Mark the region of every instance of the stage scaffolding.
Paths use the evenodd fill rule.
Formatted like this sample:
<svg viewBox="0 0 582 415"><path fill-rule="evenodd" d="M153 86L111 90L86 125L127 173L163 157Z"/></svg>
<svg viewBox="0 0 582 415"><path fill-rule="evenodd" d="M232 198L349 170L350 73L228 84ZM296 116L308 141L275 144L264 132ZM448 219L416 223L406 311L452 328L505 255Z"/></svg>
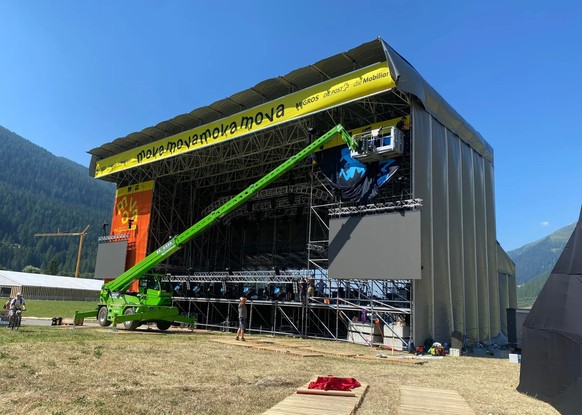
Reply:
<svg viewBox="0 0 582 415"><path fill-rule="evenodd" d="M346 340L350 321L373 321L377 318L377 324L386 325L396 322L410 323L410 282L406 280L340 280L328 279L324 274L305 270L291 271L233 272L195 273L191 275L166 277L175 287L174 302L184 314L197 316L197 327L231 332L238 328L238 307L239 296L246 295L249 314L249 332L254 333L263 333L338 340ZM309 284L314 288L310 294Z"/></svg>
<svg viewBox="0 0 582 415"><path fill-rule="evenodd" d="M327 277L328 220L332 211L349 209L352 205L343 203L316 166L312 157L263 191L166 261L157 271L166 274L175 288L174 301L184 313L197 315L198 327L219 330L235 330L237 326L237 303L241 294L248 297L250 331L277 334L346 340L350 321L373 318L383 325L396 321L411 324L411 282L407 280L332 280ZM216 208L304 147L309 138L309 130L325 131L340 122L348 129L410 114L409 96L397 90L392 90L259 132L242 139L214 145L180 156L117 173L115 179L119 184L155 179L148 252L154 250ZM399 203L411 198L410 154L404 154L394 180L384 186L374 202L378 204ZM314 285L314 293L308 293L309 284Z"/></svg>

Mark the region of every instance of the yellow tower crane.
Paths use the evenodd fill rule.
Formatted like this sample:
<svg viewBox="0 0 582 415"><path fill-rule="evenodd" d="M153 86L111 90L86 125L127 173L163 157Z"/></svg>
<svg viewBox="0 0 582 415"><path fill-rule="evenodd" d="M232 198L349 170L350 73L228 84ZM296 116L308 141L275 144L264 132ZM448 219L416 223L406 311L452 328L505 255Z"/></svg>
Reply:
<svg viewBox="0 0 582 415"><path fill-rule="evenodd" d="M81 256L83 241L84 236L85 236L90 225L87 225L85 229L81 232L75 233L61 233L58 229L57 233L43 233L35 234L34 237L55 236L79 236L80 238L77 259L75 274L75 278L77 278L79 273L80 264Z"/></svg>

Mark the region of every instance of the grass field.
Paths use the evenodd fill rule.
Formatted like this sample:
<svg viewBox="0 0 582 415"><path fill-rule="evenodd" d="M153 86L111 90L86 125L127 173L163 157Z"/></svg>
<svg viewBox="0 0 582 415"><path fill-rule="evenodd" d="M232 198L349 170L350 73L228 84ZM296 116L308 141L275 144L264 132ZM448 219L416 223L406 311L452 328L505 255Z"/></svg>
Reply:
<svg viewBox="0 0 582 415"><path fill-rule="evenodd" d="M26 300L27 310L24 315L28 317L51 318L54 317L73 318L75 311L89 311L95 309L97 301L92 302L84 301L69 301L47 300ZM0 304L4 304L9 298L0 298Z"/></svg>
<svg viewBox="0 0 582 415"><path fill-rule="evenodd" d="M477 414L558 414L549 405L516 392L519 376L519 365L509 363L507 359L467 357L446 357L441 360L431 360L420 366L332 356L304 357L217 343L213 339L231 339L234 334L195 332L175 328L163 334L155 330L119 331L98 327L57 327L23 326L18 333L0 328L0 368L3 379L0 383L0 406L2 413L21 414L212 414L260 414L288 396L315 375L349 376L370 385L357 415L395 414L399 401L399 386L404 385L456 390ZM372 348L339 342L278 338L287 342L301 342L317 349L373 355L378 352ZM248 336L250 342L268 337Z"/></svg>

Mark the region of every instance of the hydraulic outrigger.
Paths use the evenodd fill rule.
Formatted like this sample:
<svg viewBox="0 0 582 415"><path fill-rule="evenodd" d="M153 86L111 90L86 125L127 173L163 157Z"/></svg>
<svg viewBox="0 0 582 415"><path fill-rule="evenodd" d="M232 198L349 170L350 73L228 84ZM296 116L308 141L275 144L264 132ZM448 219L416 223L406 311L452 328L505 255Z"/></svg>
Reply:
<svg viewBox="0 0 582 415"><path fill-rule="evenodd" d="M104 284L100 293L100 299L95 311L75 312L75 324L81 323L82 319L95 316L101 326L107 326L111 324L124 323L125 329L134 330L143 323L155 322L159 330L166 330L175 322L184 323L194 327L196 318L180 315L178 308L172 306L172 288L169 283L164 281L161 275L149 272L156 266L176 252L185 244L216 223L251 198L258 192L270 184L316 151L334 137L339 134L352 151L356 151L356 141L341 125L337 125L296 154L224 204L209 214L185 231L172 239L116 278ZM135 280L139 280L139 292L128 291Z"/></svg>

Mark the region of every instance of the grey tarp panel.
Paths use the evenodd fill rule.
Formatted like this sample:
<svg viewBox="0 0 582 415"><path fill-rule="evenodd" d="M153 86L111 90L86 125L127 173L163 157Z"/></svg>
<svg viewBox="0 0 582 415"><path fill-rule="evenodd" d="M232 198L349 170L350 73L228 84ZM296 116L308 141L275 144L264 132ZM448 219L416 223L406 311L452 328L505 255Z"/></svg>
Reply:
<svg viewBox="0 0 582 415"><path fill-rule="evenodd" d="M413 186L417 195L422 194L423 204L421 211L421 243L422 279L413 281L413 301L414 305L413 312L413 340L418 344L422 344L427 337L432 335L434 328L434 322L432 302L433 296L432 234L432 214L431 210L432 200L431 179L430 174L422 173L431 171L431 146L430 131L431 117L418 106L412 106L412 113L414 127L412 131L413 167Z"/></svg>
<svg viewBox="0 0 582 415"><path fill-rule="evenodd" d="M475 231L476 224L475 213L475 205L474 174L472 150L468 144L461 144L462 192L463 228L463 266L464 272L463 276L465 288L465 309L466 321L465 332L470 338L477 339L479 336L479 305L477 299L477 273Z"/></svg>
<svg viewBox="0 0 582 415"><path fill-rule="evenodd" d="M522 349L522 361L518 391L538 398L548 402L563 414L579 414L582 403L582 320L581 316L582 292L582 210L580 218L562 253L524 323Z"/></svg>
<svg viewBox="0 0 582 415"><path fill-rule="evenodd" d="M453 330L452 317L452 301L450 293L449 245L448 195L447 158L446 131L443 125L433 119L431 124L432 146L432 187L433 245L434 311L435 321L440 322L435 326L434 338L439 340L448 339Z"/></svg>
<svg viewBox="0 0 582 415"><path fill-rule="evenodd" d="M499 306L500 302L499 295L499 283L497 271L497 242L496 237L491 237L496 234L496 230L494 193L493 165L485 159L483 159L484 169L485 200L486 214L486 227L487 237L486 241L487 263L487 270L489 285L488 291L489 295L490 325L490 330L491 336L496 337L500 332L500 319Z"/></svg>
<svg viewBox="0 0 582 415"><path fill-rule="evenodd" d="M497 243L497 271L499 282L499 302L500 324L500 329L503 334L507 336L509 335L508 331L507 310L509 308L516 309L515 297L512 302L511 295L515 295L516 290L515 283L515 265L501 246Z"/></svg>
<svg viewBox="0 0 582 415"><path fill-rule="evenodd" d="M461 141L451 132L447 130L448 164L448 185L449 227L452 230L449 235L450 265L450 287L452 299L459 299L452 302L453 327L453 331L464 333L465 323L465 297L463 257L464 257L463 232L462 178L461 167Z"/></svg>
<svg viewBox="0 0 582 415"><path fill-rule="evenodd" d="M479 340L488 340L491 336L490 330L489 301L489 289L486 251L487 247L486 208L485 202L486 200L484 178L484 160L474 151L473 156L475 204L475 228L476 258L477 291L479 331Z"/></svg>
<svg viewBox="0 0 582 415"><path fill-rule="evenodd" d="M493 164L418 105L412 104L413 132L413 197L423 199L421 214L422 279L414 283L414 308L415 312L414 333L415 342L423 342L428 336L440 341L449 341L452 331L458 331L475 340L488 341L499 334L501 328L499 285L497 273L497 248L495 226Z"/></svg>

